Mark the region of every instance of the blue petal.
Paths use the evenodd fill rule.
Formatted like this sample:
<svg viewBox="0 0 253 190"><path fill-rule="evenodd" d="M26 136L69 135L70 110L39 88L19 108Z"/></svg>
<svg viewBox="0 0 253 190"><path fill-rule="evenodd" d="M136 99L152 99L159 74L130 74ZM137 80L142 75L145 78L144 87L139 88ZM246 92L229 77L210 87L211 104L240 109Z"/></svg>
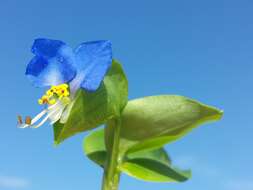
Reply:
<svg viewBox="0 0 253 190"><path fill-rule="evenodd" d="M102 41L95 41L83 43L75 50L76 56L76 62L75 62L77 70L77 76L75 80L74 80L72 84L76 87L81 87L86 90L89 91L96 91L99 86L112 62L112 46L110 41L104 40L100 40Z"/></svg>
<svg viewBox="0 0 253 190"><path fill-rule="evenodd" d="M49 58L51 58L57 55L58 52L61 47L65 46L67 45L63 42L58 40L45 39L41 38L35 40L31 49L32 53L33 53L38 56L40 56L46 59Z"/></svg>
<svg viewBox="0 0 253 190"><path fill-rule="evenodd" d="M71 48L67 46L63 46L56 52L55 56L48 59L42 56L36 56L31 60L26 69L26 74L35 86L40 87L46 86L57 85L71 81L75 76L76 75L76 71L73 65L74 64L74 60L75 58Z"/></svg>

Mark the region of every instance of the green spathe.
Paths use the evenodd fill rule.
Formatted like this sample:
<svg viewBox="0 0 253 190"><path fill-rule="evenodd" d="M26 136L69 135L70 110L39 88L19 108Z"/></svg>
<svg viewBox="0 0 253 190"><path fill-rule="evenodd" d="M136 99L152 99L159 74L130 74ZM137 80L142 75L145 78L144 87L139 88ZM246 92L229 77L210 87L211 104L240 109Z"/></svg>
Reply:
<svg viewBox="0 0 253 190"><path fill-rule="evenodd" d="M80 89L77 93L69 116L65 124L56 123L54 126L55 139L55 143L58 144L64 140L78 133L86 131L97 127L107 122L111 118L119 116L122 110L127 103L128 95L128 85L126 77L121 66L118 62L114 60L110 69L107 73L101 85L97 91L93 92L87 92Z"/></svg>

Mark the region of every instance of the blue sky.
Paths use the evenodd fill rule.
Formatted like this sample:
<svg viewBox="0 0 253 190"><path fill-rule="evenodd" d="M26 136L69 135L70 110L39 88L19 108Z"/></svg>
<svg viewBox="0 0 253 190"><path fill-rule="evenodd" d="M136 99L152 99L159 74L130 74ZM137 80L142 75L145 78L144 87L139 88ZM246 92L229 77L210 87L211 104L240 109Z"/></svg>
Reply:
<svg viewBox="0 0 253 190"><path fill-rule="evenodd" d="M224 118L220 122L206 125L197 129L181 140L166 146L175 164L185 168L191 168L193 172L193 177L190 181L180 184L159 184L142 182L123 175L120 186L120 190L165 190L169 189L178 190L195 190L199 189L212 190L253 190L253 153L252 149L253 143L252 137L253 93L253 2L249 0L214 0L210 1L192 0L169 1L163 0L132 0L122 1L110 0L104 1L92 0L74 0L70 1L58 0L28 0L24 1L14 0L1 0L0 5L0 82L1 86L0 103L1 107L0 112L1 125L0 140L0 189L35 190L56 189L67 190L100 189L102 171L82 155L81 143L85 134L80 134L65 142L58 148L53 147L53 135L51 126L44 126L36 130L21 130L16 128L16 115L20 113L29 115L37 113L40 109L37 100L44 90L33 88L24 75L26 64L31 58L30 47L34 39L38 37L44 37L63 40L73 47L84 41L102 39L109 39L113 42L114 57L121 61L129 80L129 98L133 98L150 95L163 94L178 94L190 97L225 110Z"/></svg>

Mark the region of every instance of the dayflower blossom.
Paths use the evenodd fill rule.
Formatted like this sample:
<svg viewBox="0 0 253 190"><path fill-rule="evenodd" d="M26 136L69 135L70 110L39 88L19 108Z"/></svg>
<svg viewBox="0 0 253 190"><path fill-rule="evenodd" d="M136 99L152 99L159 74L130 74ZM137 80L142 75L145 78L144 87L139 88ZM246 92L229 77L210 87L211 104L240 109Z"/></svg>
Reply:
<svg viewBox="0 0 253 190"><path fill-rule="evenodd" d="M39 127L49 120L52 124L60 120L61 124L65 122L75 95L76 91L80 88L90 92L96 91L98 88L112 62L112 50L110 41L105 40L88 42L83 43L73 50L63 42L58 40L42 39L36 39L31 49L32 53L35 55L26 68L26 74L34 86L39 87L50 87L42 97L38 101L39 105L44 105L45 109L34 117L33 120L30 116L26 117L24 123L21 116L18 116L18 126L21 128L31 127L35 128Z"/></svg>

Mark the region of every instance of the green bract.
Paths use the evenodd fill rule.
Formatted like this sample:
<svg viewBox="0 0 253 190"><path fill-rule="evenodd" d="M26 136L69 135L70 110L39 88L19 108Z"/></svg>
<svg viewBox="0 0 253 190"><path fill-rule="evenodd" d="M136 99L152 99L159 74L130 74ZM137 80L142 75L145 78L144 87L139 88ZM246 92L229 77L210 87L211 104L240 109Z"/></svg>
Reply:
<svg viewBox="0 0 253 190"><path fill-rule="evenodd" d="M105 123L109 119L120 115L121 111L124 107L127 102L128 90L128 86L126 77L123 71L121 66L118 62L114 60L110 69L107 73L102 84L98 90L94 92L87 92L80 89L77 93L70 114L66 123L65 124L57 123L54 126L55 139L55 143L58 144L67 138L72 136L78 133L86 131L97 127Z"/></svg>

